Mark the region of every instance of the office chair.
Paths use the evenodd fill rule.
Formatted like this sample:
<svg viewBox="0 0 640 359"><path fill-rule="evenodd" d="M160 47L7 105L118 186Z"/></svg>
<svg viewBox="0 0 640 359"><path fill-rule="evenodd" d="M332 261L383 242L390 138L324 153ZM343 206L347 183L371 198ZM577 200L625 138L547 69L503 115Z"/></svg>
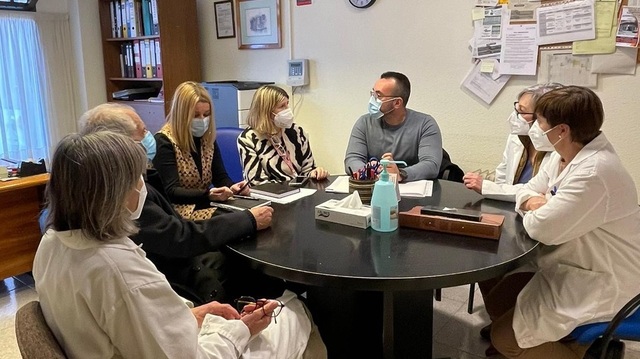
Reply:
<svg viewBox="0 0 640 359"><path fill-rule="evenodd" d="M17 342L22 358L29 359L63 359L67 358L44 318L41 307L38 301L33 301L24 305L17 311L15 319L15 329Z"/></svg>
<svg viewBox="0 0 640 359"><path fill-rule="evenodd" d="M463 181L464 171L458 166L451 161L450 156L443 147L442 152L443 155L440 168L439 173L437 178L462 183Z"/></svg>
<svg viewBox="0 0 640 359"><path fill-rule="evenodd" d="M588 324L578 327L571 333L571 337L576 339L578 343L584 344L593 343L584 357L588 359L620 359L624 358L625 345L621 340L640 341L640 310L637 310L640 305L640 294L628 302L615 316L610 322L605 322Z"/></svg>
<svg viewBox="0 0 640 359"><path fill-rule="evenodd" d="M229 127L221 127L216 129L216 140L220 149L225 168L229 176L233 180L234 184L243 180L243 169L237 145L237 140L239 136L243 131L243 128Z"/></svg>

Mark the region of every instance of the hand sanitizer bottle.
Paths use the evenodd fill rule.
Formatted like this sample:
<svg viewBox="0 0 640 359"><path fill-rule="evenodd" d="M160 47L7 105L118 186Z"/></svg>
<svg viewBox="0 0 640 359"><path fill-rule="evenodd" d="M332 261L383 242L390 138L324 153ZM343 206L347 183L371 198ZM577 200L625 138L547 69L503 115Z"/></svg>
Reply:
<svg viewBox="0 0 640 359"><path fill-rule="evenodd" d="M371 201L372 215L372 219L371 226L374 230L382 232L390 232L398 229L398 198L396 194L396 189L394 184L389 178L389 174L387 170L388 163L398 163L406 165L405 161L391 161L382 159L379 163L383 166L383 170L380 175L379 179L375 184Z"/></svg>

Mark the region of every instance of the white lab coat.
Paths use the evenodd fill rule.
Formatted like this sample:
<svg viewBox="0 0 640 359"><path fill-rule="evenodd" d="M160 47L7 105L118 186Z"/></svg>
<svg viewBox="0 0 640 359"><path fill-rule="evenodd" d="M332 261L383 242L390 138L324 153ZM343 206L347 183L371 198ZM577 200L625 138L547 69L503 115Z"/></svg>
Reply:
<svg viewBox="0 0 640 359"><path fill-rule="evenodd" d="M523 214L523 225L530 236L544 245L536 260L537 272L518 296L513 322L516 339L520 347L527 348L561 339L583 324L610 320L623 305L640 292L640 212L635 184L605 136L601 134L581 150L562 172L558 173L560 156L554 152L549 162L516 194L516 210ZM539 209L524 213L518 209L528 199L546 192L548 202Z"/></svg>
<svg viewBox="0 0 640 359"><path fill-rule="evenodd" d="M519 164L521 158L524 151L524 146L517 135L510 134L507 139L506 145L503 154L502 162L498 165L495 171L495 177L494 181L483 180L482 185L482 195L487 198L505 201L514 202L516 193L524 184L513 184L517 180L515 177ZM540 166L541 168L549 161L550 153L547 153Z"/></svg>
<svg viewBox="0 0 640 359"><path fill-rule="evenodd" d="M101 242L84 237L79 230L59 232L49 230L44 235L36 253L33 271L37 290L45 319L69 358L300 358L305 349L311 329L311 324L302 304L293 293L287 291L279 299L286 303L275 325L274 321L257 336L251 337L248 328L239 320L228 320L208 313L199 329L195 318L185 303L171 288L165 278L146 257L145 252L128 238Z"/></svg>

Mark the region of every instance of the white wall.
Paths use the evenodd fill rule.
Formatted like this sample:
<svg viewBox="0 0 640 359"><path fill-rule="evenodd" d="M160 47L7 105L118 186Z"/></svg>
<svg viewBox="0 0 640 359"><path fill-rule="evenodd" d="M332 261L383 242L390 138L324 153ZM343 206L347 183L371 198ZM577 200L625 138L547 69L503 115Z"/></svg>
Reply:
<svg viewBox="0 0 640 359"><path fill-rule="evenodd" d="M281 0L284 48L276 50L237 50L237 39L216 39L213 0L198 0L200 36L203 65L203 80L270 80L283 85L286 80L286 61L291 50L294 58L310 58L311 83L304 91L303 101L296 115L296 122L311 134L311 144L318 164L329 169L331 173L344 173L342 162L351 127L356 119L366 111L370 88L382 72L392 70L403 72L411 79L413 89L408 107L433 115L439 124L443 135L444 147L464 170L487 169L494 168L500 160L508 129L506 122L516 95L522 88L536 83L536 77L514 77L490 107L468 96L459 89L459 84L471 65L467 43L472 33L470 14L471 1L425 0L378 1L368 10L356 10L345 0L314 0L312 5L297 7L294 0ZM604 104L606 116L604 130L640 189L640 158L637 154L640 129L636 119L640 116L640 102L637 95L640 88L640 78L635 76L601 76L597 92ZM289 43L287 36L289 29L289 8L292 14L293 39Z"/></svg>
<svg viewBox="0 0 640 359"><path fill-rule="evenodd" d="M37 4L36 3L36 8L37 12L41 12L66 13L68 12L68 0L39 0Z"/></svg>

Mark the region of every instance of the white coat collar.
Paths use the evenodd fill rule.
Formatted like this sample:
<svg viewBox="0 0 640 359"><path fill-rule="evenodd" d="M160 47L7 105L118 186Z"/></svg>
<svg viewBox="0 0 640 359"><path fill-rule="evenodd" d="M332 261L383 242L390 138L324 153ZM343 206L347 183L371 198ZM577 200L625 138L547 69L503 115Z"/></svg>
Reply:
<svg viewBox="0 0 640 359"><path fill-rule="evenodd" d="M604 148L610 144L603 132L600 132L600 134L581 149L572 160L556 178L555 183L556 185L560 183L574 167L578 166L582 162L595 154L600 151Z"/></svg>
<svg viewBox="0 0 640 359"><path fill-rule="evenodd" d="M140 248L132 241L126 237L115 239L108 241L101 241L85 236L81 230L57 231L50 229L44 235L43 240L59 240L64 245L70 248L79 250L102 247L107 247L118 248L128 250L134 250Z"/></svg>

